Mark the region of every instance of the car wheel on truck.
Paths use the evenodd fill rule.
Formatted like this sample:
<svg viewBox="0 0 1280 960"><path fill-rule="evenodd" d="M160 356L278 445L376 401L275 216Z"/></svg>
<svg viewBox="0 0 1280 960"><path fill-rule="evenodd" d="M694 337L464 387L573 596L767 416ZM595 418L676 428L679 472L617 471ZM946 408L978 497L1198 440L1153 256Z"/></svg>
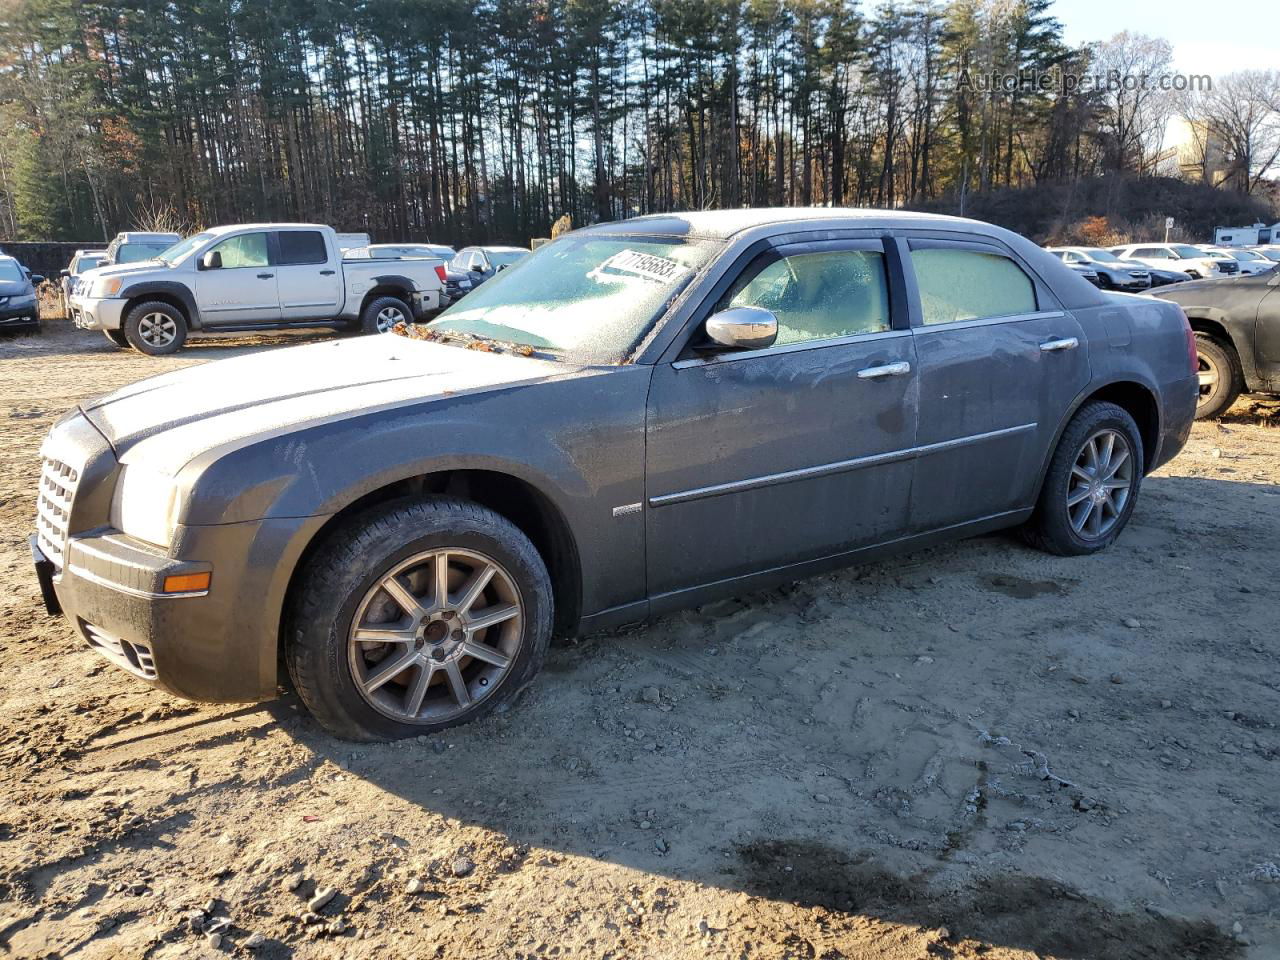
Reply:
<svg viewBox="0 0 1280 960"><path fill-rule="evenodd" d="M398 324L409 324L412 320L412 312L407 304L401 299L391 296L385 296L372 299L362 311L360 320L361 328L364 333L388 333Z"/></svg>
<svg viewBox="0 0 1280 960"><path fill-rule="evenodd" d="M364 741L389 740L435 732L480 718L521 692L543 663L551 632L553 601L550 578L542 558L527 537L505 517L469 501L442 497L400 501L359 514L328 538L307 564L292 596L285 640L285 660L298 694L323 727L339 737Z"/></svg>
<svg viewBox="0 0 1280 960"><path fill-rule="evenodd" d="M1228 410L1243 390L1243 374L1239 358L1234 349L1204 333L1197 332L1195 336L1198 359L1199 392L1195 416L1196 420L1215 418Z"/></svg>
<svg viewBox="0 0 1280 960"><path fill-rule="evenodd" d="M1034 513L1021 530L1025 539L1033 546L1057 555L1074 556L1096 553L1111 545L1126 525L1132 513L1142 480L1143 446L1138 427L1128 412L1113 403L1097 401L1086 404L1074 415L1062 435L1050 463Z"/></svg>
<svg viewBox="0 0 1280 960"><path fill-rule="evenodd" d="M124 335L128 344L138 351L151 356L167 355L177 352L183 345L187 336L187 324L182 312L167 303L158 301L140 303L128 312L123 325Z"/></svg>
<svg viewBox="0 0 1280 960"><path fill-rule="evenodd" d="M129 347L129 342L122 330L117 329L113 330L104 328L103 332L107 339L117 346L123 348Z"/></svg>

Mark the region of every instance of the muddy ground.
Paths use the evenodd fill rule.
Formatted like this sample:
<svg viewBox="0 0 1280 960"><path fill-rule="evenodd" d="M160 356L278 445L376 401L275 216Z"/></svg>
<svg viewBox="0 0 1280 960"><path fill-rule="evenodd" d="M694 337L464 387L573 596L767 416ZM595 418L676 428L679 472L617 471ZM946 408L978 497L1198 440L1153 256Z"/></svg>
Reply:
<svg viewBox="0 0 1280 960"><path fill-rule="evenodd" d="M542 676L511 710L433 741L357 747L325 736L289 693L263 706L197 706L172 699L105 663L40 606L27 550L41 435L72 404L152 373L257 349L277 349L288 337L195 342L174 359L150 360L53 321L42 336L0 340L0 703L0 954L24 957L515 957L1218 958L1280 956L1280 603L1280 405L1243 400L1221 424L1197 424L1188 451L1145 483L1133 522L1114 549L1093 559L1056 559L994 535L791 585L554 649Z"/></svg>

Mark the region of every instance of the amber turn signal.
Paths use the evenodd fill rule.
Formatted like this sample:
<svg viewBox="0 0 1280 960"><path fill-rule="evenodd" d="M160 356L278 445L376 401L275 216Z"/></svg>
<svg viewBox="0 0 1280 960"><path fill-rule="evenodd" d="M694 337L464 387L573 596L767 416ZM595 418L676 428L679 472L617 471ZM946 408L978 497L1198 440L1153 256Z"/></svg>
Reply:
<svg viewBox="0 0 1280 960"><path fill-rule="evenodd" d="M211 582L211 572L196 573L167 576L163 583L163 593L184 593L208 590Z"/></svg>

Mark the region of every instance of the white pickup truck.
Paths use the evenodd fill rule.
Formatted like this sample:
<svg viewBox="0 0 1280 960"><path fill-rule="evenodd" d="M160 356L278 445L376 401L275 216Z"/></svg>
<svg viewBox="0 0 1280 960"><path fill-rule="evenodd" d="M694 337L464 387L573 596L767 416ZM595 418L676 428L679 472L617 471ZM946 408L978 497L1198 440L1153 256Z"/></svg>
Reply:
<svg viewBox="0 0 1280 960"><path fill-rule="evenodd" d="M252 331L293 327L355 326L369 333L386 332L399 323L422 317L441 308L446 275L444 261L428 259L384 261L343 259L334 229L316 224L277 223L218 226L181 240L150 261L88 270L76 283L69 303L73 321L80 328L102 330L111 341L149 355L171 354L181 348L190 332Z"/></svg>

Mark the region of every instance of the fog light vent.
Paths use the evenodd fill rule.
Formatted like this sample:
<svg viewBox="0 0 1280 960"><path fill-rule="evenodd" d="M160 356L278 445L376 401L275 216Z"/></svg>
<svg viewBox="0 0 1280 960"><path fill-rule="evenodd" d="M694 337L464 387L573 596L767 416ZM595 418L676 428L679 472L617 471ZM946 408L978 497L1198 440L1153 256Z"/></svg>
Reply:
<svg viewBox="0 0 1280 960"><path fill-rule="evenodd" d="M109 633L94 625L82 621L81 625L85 636L90 646L114 664L144 679L153 680L157 675L151 648L145 643L127 640Z"/></svg>

